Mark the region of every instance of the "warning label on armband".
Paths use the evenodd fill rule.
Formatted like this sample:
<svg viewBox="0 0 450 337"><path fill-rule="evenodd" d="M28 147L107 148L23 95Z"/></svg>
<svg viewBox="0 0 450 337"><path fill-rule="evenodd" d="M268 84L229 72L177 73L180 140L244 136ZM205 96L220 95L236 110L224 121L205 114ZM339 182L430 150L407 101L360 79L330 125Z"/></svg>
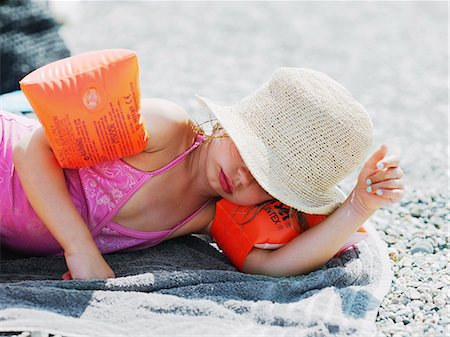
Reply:
<svg viewBox="0 0 450 337"><path fill-rule="evenodd" d="M61 166L74 168L88 166L116 159L134 154L143 150L146 140L146 131L138 110L138 104L132 83L130 83L129 91L114 101L110 101L97 111L89 111L73 116L69 114L54 116L51 124L47 131L56 157Z"/></svg>

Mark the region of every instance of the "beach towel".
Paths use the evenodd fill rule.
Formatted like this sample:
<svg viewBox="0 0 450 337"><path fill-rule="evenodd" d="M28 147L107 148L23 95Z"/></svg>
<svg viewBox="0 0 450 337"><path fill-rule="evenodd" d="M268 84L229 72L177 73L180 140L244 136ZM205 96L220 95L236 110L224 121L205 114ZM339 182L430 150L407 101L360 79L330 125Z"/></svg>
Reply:
<svg viewBox="0 0 450 337"><path fill-rule="evenodd" d="M386 247L369 221L366 225L370 237L330 261L320 269L305 275L281 278L247 274L237 271L213 244L197 236L188 236L170 240L150 249L131 253L117 253L104 256L116 274L116 279L85 281L61 281L60 276L67 270L62 257L22 257L3 251L0 276L0 332L36 331L67 336L290 336L376 336L375 320L380 303L389 290L392 275Z"/></svg>

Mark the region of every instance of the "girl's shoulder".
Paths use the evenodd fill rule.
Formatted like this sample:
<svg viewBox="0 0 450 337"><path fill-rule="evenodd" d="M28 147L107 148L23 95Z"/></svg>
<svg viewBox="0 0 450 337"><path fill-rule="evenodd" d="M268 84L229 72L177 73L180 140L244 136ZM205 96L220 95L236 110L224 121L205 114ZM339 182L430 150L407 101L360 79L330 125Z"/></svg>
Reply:
<svg viewBox="0 0 450 337"><path fill-rule="evenodd" d="M184 151L191 145L196 136L194 125L187 112L181 107L175 103L161 98L142 99L140 113L144 121L149 137L146 147L144 151L135 155L123 158L127 163L141 170L150 171L157 169L168 163Z"/></svg>
<svg viewBox="0 0 450 337"><path fill-rule="evenodd" d="M162 150L164 150L169 147L178 146L180 141L184 138L183 136L189 137L193 133L192 122L187 112L179 105L171 101L159 98L150 98L148 99L143 99L141 105L141 114L144 119L149 138L145 151L150 152L156 152Z"/></svg>

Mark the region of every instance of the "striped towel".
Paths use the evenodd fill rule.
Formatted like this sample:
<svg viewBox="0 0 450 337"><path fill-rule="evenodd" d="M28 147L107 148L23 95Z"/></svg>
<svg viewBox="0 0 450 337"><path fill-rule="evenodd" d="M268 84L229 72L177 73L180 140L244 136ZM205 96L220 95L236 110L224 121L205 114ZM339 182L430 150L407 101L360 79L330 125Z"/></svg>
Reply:
<svg viewBox="0 0 450 337"><path fill-rule="evenodd" d="M66 269L64 260L59 257L26 258L15 256L2 256L0 278L0 331L34 331L72 336L226 336L376 336L375 319L381 300L389 290L391 278L390 266L386 248L371 224L367 222L366 227L370 236L355 247L330 260L323 268L307 275L285 278L274 278L265 276L244 274L237 271L224 256L209 243L197 237L191 236L171 240L150 249L138 252L107 255L106 259L116 273L117 278L104 281L60 281L60 276Z"/></svg>

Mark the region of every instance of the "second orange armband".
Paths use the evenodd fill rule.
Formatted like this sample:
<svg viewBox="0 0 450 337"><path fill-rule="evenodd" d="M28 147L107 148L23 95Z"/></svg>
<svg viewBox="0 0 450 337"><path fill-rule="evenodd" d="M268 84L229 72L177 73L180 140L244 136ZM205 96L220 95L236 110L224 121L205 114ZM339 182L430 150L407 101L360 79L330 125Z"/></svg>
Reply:
<svg viewBox="0 0 450 337"><path fill-rule="evenodd" d="M306 230L322 222L327 217L323 215L304 214L307 226L301 227L295 217L289 217L289 207L277 201L268 204L258 210L254 210L253 207L237 205L223 199L216 204L216 213L215 218L211 225L210 232L211 235L223 252L238 269L242 270L243 265L247 256L253 248L268 249L276 249L284 245ZM367 237L367 233L362 226L341 248L340 252L350 247L357 242Z"/></svg>

